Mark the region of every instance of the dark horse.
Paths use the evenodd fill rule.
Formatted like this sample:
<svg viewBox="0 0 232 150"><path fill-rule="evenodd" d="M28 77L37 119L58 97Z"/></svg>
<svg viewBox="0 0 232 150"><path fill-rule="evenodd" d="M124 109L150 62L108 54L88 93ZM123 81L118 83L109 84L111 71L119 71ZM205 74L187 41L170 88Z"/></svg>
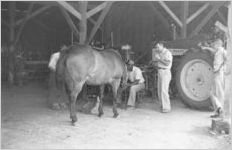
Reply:
<svg viewBox="0 0 232 150"><path fill-rule="evenodd" d="M105 84L111 84L114 98L113 99L113 113L114 113L113 117L115 118L118 116L116 98L117 100L118 89L120 85L122 79L124 85L127 79L127 73L126 66L119 53L112 49L108 49L101 51L96 50L86 45L76 45L71 46L64 50L60 53L60 57L56 65L56 71L57 83L65 83L66 91L69 96L70 108L70 117L73 124L77 121L76 112L76 99L82 88L85 83L89 85L100 85L100 101L98 110L99 112L98 116L100 117L103 115L102 102L104 87Z"/></svg>

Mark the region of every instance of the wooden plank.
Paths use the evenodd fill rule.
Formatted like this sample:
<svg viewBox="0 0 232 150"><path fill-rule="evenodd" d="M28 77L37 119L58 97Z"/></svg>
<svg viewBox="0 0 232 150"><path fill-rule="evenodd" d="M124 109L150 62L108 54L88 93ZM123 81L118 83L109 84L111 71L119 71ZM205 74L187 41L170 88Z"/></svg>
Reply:
<svg viewBox="0 0 232 150"><path fill-rule="evenodd" d="M15 46L17 44L19 40L22 33L23 29L26 24L27 21L30 16L30 12L31 13L34 6L34 3L30 3L29 7L27 11L27 14L26 14L24 19L21 24L21 25L16 36L15 42Z"/></svg>
<svg viewBox="0 0 232 150"><path fill-rule="evenodd" d="M9 23L10 27L10 37L9 35L10 40L9 38L10 44L11 45L10 48L10 52L12 52L15 50L12 48L11 47L13 47L15 36L15 13L14 11L16 7L16 2L10 2L9 6L9 10L10 24Z"/></svg>
<svg viewBox="0 0 232 150"><path fill-rule="evenodd" d="M208 16L205 16L201 23L191 32L190 37L194 36L195 34L199 34L198 33L206 24L209 20L217 11L220 7L224 5L224 3L219 2L215 4L214 4L212 9L211 10L207 15Z"/></svg>
<svg viewBox="0 0 232 150"><path fill-rule="evenodd" d="M56 32L56 30L49 27L42 22L38 19L32 19L32 21L33 21L41 27L46 30L50 32Z"/></svg>
<svg viewBox="0 0 232 150"><path fill-rule="evenodd" d="M187 36L187 19L189 11L189 1L183 1L182 3L181 1L182 16L182 23L183 25L181 29L181 36L182 38L186 38Z"/></svg>
<svg viewBox="0 0 232 150"><path fill-rule="evenodd" d="M103 21L105 17L109 11L111 6L113 3L113 1L108 1L107 4L107 6L105 7L97 21L97 22L93 28L90 34L90 36L88 40L88 43L91 42L92 39L96 33L98 29Z"/></svg>
<svg viewBox="0 0 232 150"><path fill-rule="evenodd" d="M71 29L74 33L74 34L78 39L79 37L78 32L79 34L79 32L74 23L69 15L66 11L65 9L64 11L64 9L60 7L60 9L67 22Z"/></svg>
<svg viewBox="0 0 232 150"><path fill-rule="evenodd" d="M210 4L208 3L205 4L201 7L187 19L187 24L188 24L201 14L203 11L207 9Z"/></svg>
<svg viewBox="0 0 232 150"><path fill-rule="evenodd" d="M217 133L222 134L224 132L225 134L229 134L231 129L230 130L230 125L228 121L226 121L221 118L214 118L216 119L212 119L211 127L212 131L216 132Z"/></svg>
<svg viewBox="0 0 232 150"><path fill-rule="evenodd" d="M88 2L86 1L80 1L79 4L79 9L81 13L80 27L79 38L79 42L80 44L84 44L86 43L87 31L87 8Z"/></svg>
<svg viewBox="0 0 232 150"><path fill-rule="evenodd" d="M181 21L180 20L173 12L165 3L166 2L160 1L158 1L159 3L166 11L175 21L181 28L183 26Z"/></svg>
<svg viewBox="0 0 232 150"><path fill-rule="evenodd" d="M49 8L53 6L51 5L47 6L45 6L37 10L31 14L30 13L30 17L29 15L27 19L28 20L34 17L43 12ZM17 25L21 24L24 20L25 19L21 19L17 21L16 24Z"/></svg>
<svg viewBox="0 0 232 150"><path fill-rule="evenodd" d="M6 27L10 29L10 24L6 21L2 19L1 22L2 20L3 25L7 26Z"/></svg>
<svg viewBox="0 0 232 150"><path fill-rule="evenodd" d="M80 20L81 20L81 14L67 2L61 1L57 1L57 3L58 3L62 6L68 11L72 14L77 18Z"/></svg>
<svg viewBox="0 0 232 150"><path fill-rule="evenodd" d="M224 26L225 25L227 24L227 20L226 19L220 11L218 9L217 13L223 22Z"/></svg>
<svg viewBox="0 0 232 150"><path fill-rule="evenodd" d="M107 2L103 2L103 3L99 5L93 9L87 12L87 18L89 18L97 13L102 10L107 6Z"/></svg>

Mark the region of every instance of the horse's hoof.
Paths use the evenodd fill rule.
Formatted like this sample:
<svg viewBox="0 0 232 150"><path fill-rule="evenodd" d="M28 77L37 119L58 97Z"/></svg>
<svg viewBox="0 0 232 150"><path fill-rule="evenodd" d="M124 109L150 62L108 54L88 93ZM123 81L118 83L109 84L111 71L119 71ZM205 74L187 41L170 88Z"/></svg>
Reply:
<svg viewBox="0 0 232 150"><path fill-rule="evenodd" d="M76 126L76 122L72 122L71 126L72 124L72 126Z"/></svg>
<svg viewBox="0 0 232 150"><path fill-rule="evenodd" d="M113 115L113 118L117 118L119 114L117 113Z"/></svg>
<svg viewBox="0 0 232 150"><path fill-rule="evenodd" d="M98 117L102 117L103 113L99 113L98 116Z"/></svg>

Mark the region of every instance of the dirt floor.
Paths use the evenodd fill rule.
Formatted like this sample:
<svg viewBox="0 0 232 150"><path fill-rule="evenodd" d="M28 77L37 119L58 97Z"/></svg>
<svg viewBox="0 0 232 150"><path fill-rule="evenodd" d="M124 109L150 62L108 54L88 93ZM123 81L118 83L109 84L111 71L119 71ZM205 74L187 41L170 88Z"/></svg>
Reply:
<svg viewBox="0 0 232 150"><path fill-rule="evenodd" d="M89 115L77 112L78 122L76 126L71 126L69 116L68 110L61 110L57 111L48 109L47 104L47 90L46 86L36 83L21 87L7 88L2 85L1 96L1 144L4 149L16 148L25 149L44 149L56 149L60 148L64 149L85 148L131 148L135 149L140 148L148 148L159 149L163 148L188 149L216 148L231 149L231 145L229 142L229 137L225 135L215 135L211 134L209 129L211 122L209 115L212 113L193 110L189 109L178 100L172 100L172 112L167 114L160 113L158 105L148 98L135 110L126 110L118 109L120 116L116 119L113 118L112 107L108 105L104 106L104 114L102 118L98 118L95 114Z"/></svg>

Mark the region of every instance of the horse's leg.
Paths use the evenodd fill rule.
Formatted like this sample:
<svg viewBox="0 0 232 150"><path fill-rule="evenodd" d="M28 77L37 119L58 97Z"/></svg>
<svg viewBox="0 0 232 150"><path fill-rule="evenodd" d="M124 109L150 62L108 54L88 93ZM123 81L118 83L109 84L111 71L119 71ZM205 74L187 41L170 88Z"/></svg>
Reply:
<svg viewBox="0 0 232 150"><path fill-rule="evenodd" d="M117 98L118 90L120 83L121 79L117 79L113 81L111 85L112 86L113 96L113 113L114 113L113 117L115 118L119 115L117 111Z"/></svg>
<svg viewBox="0 0 232 150"><path fill-rule="evenodd" d="M76 111L76 99L81 90L83 86L83 83L78 83L78 84L73 86L73 88L70 92L70 98L69 96L70 104L70 117L72 121L72 125L75 125L75 122L77 122Z"/></svg>
<svg viewBox="0 0 232 150"><path fill-rule="evenodd" d="M102 101L104 94L105 85L103 84L104 85L100 85L100 94L99 98L100 100L98 110L99 114L97 115L100 117L104 114L103 109L103 99Z"/></svg>

